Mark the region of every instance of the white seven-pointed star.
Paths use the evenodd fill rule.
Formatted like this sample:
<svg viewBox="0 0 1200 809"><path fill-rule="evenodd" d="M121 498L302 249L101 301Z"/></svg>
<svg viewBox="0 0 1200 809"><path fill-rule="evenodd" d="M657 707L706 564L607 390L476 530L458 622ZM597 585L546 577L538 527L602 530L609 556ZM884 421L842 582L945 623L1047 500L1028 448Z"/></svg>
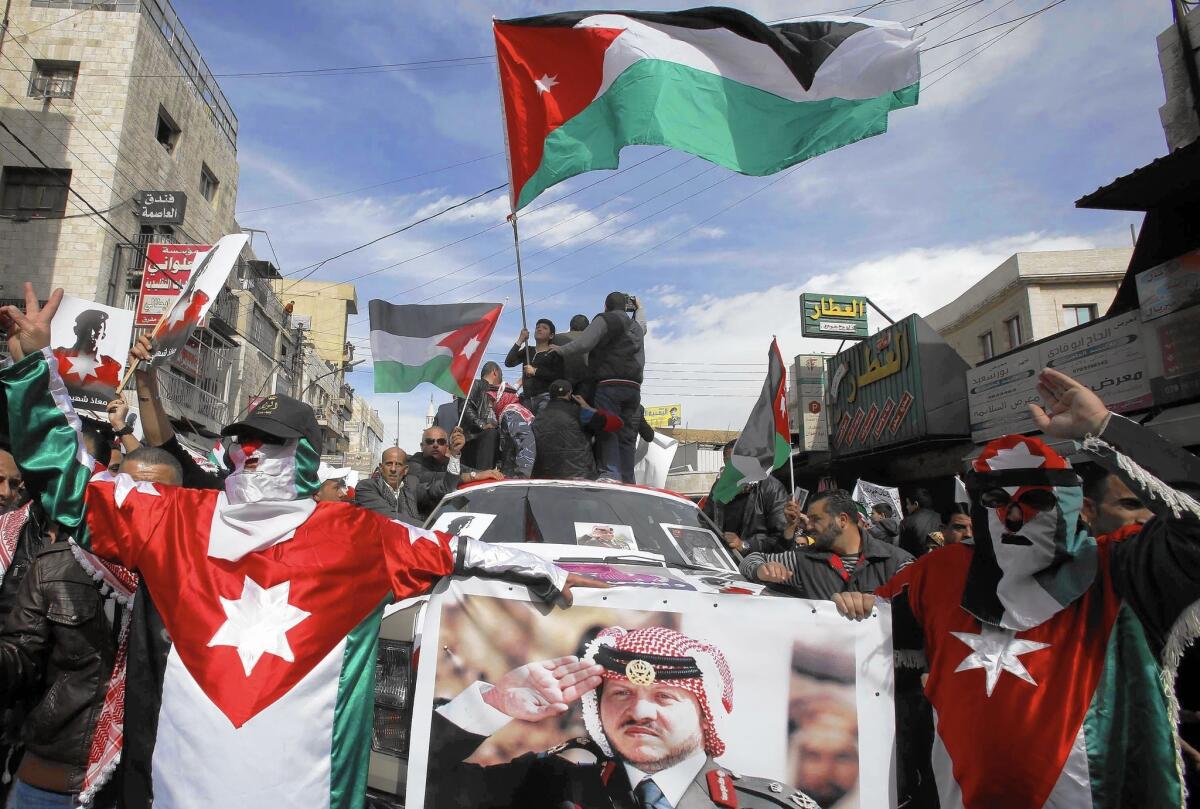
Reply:
<svg viewBox="0 0 1200 809"><path fill-rule="evenodd" d="M1022 442L1015 447L999 449L993 457L986 461L990 470L1040 468L1045 462L1045 457L1032 455L1026 443Z"/></svg>
<svg viewBox="0 0 1200 809"><path fill-rule="evenodd" d="M480 344L479 340L473 335L467 342L464 347L465 356L469 359L474 355Z"/></svg>
<svg viewBox="0 0 1200 809"><path fill-rule="evenodd" d="M84 355L67 358L70 367L69 372L79 377L82 382L86 382L88 377L98 377L94 370L98 367L98 362L92 357Z"/></svg>
<svg viewBox="0 0 1200 809"><path fill-rule="evenodd" d="M986 693L990 698L1003 670L1007 671L1019 678L1036 686L1036 682L1018 658L1022 655L1047 647L1051 644L1017 639L1014 631L984 624L979 635L960 632L950 632L973 650L955 669L955 673L973 669L984 669L986 673Z"/></svg>
<svg viewBox="0 0 1200 809"><path fill-rule="evenodd" d="M548 92L559 83L556 76L544 75L539 79L535 80L535 85L539 93L539 95L543 93Z"/></svg>
<svg viewBox="0 0 1200 809"><path fill-rule="evenodd" d="M244 587L240 599L232 600L219 597L227 619L210 641L207 646L235 646L248 677L263 654L273 654L289 662L294 662L294 657L285 633L309 617L310 613L299 609L288 603L290 580L265 590L248 576L244 579Z"/></svg>

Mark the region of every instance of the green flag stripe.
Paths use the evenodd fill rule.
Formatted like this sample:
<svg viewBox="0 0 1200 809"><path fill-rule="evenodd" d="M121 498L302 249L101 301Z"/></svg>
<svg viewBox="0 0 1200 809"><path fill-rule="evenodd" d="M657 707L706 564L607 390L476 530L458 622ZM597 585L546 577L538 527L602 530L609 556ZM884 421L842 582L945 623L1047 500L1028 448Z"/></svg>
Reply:
<svg viewBox="0 0 1200 809"><path fill-rule="evenodd" d="M834 149L886 131L889 111L917 104L919 83L869 100L832 99L798 102L710 73L665 60L643 59L625 70L601 96L546 138L541 165L521 189L517 207L522 208L544 190L568 178L590 170L618 168L620 148L634 144L661 145L688 152L744 174L762 176Z"/></svg>
<svg viewBox="0 0 1200 809"><path fill-rule="evenodd" d="M1179 769L1179 755L1169 701L1161 675L1162 669L1148 642L1142 623L1127 605L1121 605L1110 634L1104 667L1084 720L1085 743L1094 809L1117 809L1128 806L1150 809L1177 809L1185 804Z"/></svg>
<svg viewBox="0 0 1200 809"><path fill-rule="evenodd" d="M83 523L84 497L94 462L81 440L81 421L71 406L69 394L57 371L57 361L48 349L27 356L0 374L0 380L6 400L13 454L32 490L40 491L40 500L49 517L67 528L81 543L85 541L78 530Z"/></svg>
<svg viewBox="0 0 1200 809"><path fill-rule="evenodd" d="M378 636L385 601L347 636L333 720L330 796L330 808L340 809L360 806L366 789L374 708L375 672Z"/></svg>
<svg viewBox="0 0 1200 809"><path fill-rule="evenodd" d="M422 365L409 365L387 360L377 360L373 363L375 386L373 390L377 393L396 393L409 392L422 382L428 382L453 395L463 395L450 371L452 356L444 355L433 358Z"/></svg>

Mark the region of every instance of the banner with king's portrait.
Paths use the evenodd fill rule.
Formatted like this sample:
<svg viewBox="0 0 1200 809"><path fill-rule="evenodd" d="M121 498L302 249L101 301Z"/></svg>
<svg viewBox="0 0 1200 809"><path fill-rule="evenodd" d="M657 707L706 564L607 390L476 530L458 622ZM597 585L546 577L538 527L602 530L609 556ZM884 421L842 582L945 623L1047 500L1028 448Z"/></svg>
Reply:
<svg viewBox="0 0 1200 809"><path fill-rule="evenodd" d="M893 666L890 609L881 604L871 618L856 623L839 616L831 603L789 598L650 588L574 589L574 606L550 609L531 601L522 587L474 578L444 583L431 601L423 625L413 717L406 806L412 809L464 807L578 808L660 806L685 809L770 806L879 809L895 805Z"/></svg>

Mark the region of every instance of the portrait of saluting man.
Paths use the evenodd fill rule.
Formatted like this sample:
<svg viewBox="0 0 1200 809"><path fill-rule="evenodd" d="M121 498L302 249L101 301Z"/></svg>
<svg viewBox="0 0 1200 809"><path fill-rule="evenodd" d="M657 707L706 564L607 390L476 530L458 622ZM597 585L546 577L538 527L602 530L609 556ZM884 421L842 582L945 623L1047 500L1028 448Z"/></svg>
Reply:
<svg viewBox="0 0 1200 809"><path fill-rule="evenodd" d="M663 626L628 631L615 625L600 632L581 658L570 656L527 664L505 674L495 685L477 682L435 709L431 732L426 806L441 809L458 806L604 809L686 809L780 807L807 809L818 805L803 793L779 782L730 772L717 761L726 751L724 725L734 705L734 681L721 649ZM537 721L562 714L577 700L581 702L588 735L542 753L527 753L505 764L481 765L466 762L485 740L513 720Z"/></svg>

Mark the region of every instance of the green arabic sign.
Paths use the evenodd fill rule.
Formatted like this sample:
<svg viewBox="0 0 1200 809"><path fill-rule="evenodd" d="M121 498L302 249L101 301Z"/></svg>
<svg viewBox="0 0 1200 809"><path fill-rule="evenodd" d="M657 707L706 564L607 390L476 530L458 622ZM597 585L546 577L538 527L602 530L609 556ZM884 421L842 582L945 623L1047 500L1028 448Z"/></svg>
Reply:
<svg viewBox="0 0 1200 809"><path fill-rule="evenodd" d="M865 297L804 293L801 298L802 314L802 333L804 337L826 338L854 340L868 338L867 301Z"/></svg>

